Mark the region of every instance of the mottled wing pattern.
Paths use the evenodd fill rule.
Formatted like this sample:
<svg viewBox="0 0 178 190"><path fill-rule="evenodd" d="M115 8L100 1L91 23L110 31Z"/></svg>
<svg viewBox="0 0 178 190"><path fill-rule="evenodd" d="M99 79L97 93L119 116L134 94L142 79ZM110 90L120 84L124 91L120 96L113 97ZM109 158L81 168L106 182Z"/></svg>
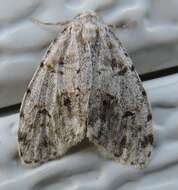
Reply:
<svg viewBox="0 0 178 190"><path fill-rule="evenodd" d="M84 122L79 112L79 96L76 96L76 91L71 87L72 81L71 83L72 78L71 74L65 67L66 63L60 60L64 53L63 52L66 48L64 42L66 41L64 36L59 39L56 45L52 45L50 49L48 50L47 55L37 70L32 79L25 94L20 111L20 119L18 133L18 139L19 153L22 161L26 164L35 165L40 164L49 160L55 159L63 155L69 148L82 140L85 135L85 129ZM69 88L67 84L71 84Z"/></svg>
<svg viewBox="0 0 178 190"><path fill-rule="evenodd" d="M93 81L94 81L91 92L89 103L88 128L87 135L92 142L97 145L102 153L122 163L136 165L143 168L148 162L152 149L153 142L152 115L146 93L130 59L123 49L120 43L111 31L107 36L107 33L104 32L100 35L105 37L98 40L101 42L96 44L100 50L96 58L97 62L94 64Z"/></svg>

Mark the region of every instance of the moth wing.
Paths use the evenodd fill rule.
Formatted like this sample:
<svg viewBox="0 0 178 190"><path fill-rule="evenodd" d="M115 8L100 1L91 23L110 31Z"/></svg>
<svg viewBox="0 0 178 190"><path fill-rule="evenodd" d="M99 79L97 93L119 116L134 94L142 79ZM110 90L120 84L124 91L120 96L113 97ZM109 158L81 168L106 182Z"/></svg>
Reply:
<svg viewBox="0 0 178 190"><path fill-rule="evenodd" d="M55 159L61 156L72 146L76 144L81 141L84 137L85 128L81 126L82 122L78 113L77 109L78 101L75 96L72 96L70 90L62 87L62 82L65 82L63 78L63 73L60 61L54 60L49 57L45 59L48 60L44 63L41 63L33 77L25 94L20 111L20 117L18 133L18 143L19 153L22 161L26 164L36 165L51 160ZM50 56L55 57L55 54ZM53 53L56 51L52 49ZM70 101L68 97L70 94L70 99ZM74 105L71 105L73 101Z"/></svg>
<svg viewBox="0 0 178 190"><path fill-rule="evenodd" d="M89 103L88 128L87 135L92 142L96 145L102 153L122 163L136 165L142 168L148 163L151 154L153 142L152 116L149 102L145 90L139 77L132 64L131 60L121 47L121 45L115 37L112 36L108 41L108 47L102 48L100 54L101 58L99 58L94 70L96 71L95 85L93 87ZM104 47L104 39L102 47ZM104 54L104 60L102 57Z"/></svg>

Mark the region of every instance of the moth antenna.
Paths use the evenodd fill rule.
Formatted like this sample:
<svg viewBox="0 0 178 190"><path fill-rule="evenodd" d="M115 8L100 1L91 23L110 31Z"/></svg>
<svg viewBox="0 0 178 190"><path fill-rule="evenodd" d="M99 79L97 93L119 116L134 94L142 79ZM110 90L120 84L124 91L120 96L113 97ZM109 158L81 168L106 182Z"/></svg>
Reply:
<svg viewBox="0 0 178 190"><path fill-rule="evenodd" d="M113 29L117 29L118 28L117 25L113 24L107 24L108 27Z"/></svg>
<svg viewBox="0 0 178 190"><path fill-rule="evenodd" d="M34 17L31 17L31 21L36 24L43 26L64 26L70 23L70 21L62 21L53 23L49 22L45 22L41 21L38 19Z"/></svg>

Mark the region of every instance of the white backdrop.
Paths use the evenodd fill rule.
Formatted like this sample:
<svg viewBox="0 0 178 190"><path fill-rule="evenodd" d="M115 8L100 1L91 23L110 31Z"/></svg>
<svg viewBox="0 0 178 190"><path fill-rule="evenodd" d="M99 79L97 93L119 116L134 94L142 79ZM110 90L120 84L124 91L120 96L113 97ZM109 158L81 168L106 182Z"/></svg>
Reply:
<svg viewBox="0 0 178 190"><path fill-rule="evenodd" d="M151 101L153 110L154 126L155 140L153 153L151 158L151 162L147 168L143 170L136 169L130 166L125 166L113 161L104 159L97 151L94 146L90 145L80 146L59 160L49 162L39 167L28 169L21 165L17 151L16 136L16 132L18 125L18 114L7 116L0 119L0 148L1 152L0 157L0 190L66 190L148 190L178 190L178 181L177 177L178 173L178 93L178 74L176 74L171 76L146 82L144 83Z"/></svg>

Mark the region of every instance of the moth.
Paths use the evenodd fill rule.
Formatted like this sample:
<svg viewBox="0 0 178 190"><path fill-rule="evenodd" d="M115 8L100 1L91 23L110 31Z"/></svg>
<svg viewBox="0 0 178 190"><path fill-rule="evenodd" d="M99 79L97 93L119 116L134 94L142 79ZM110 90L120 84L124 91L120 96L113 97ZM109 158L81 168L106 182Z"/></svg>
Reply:
<svg viewBox="0 0 178 190"><path fill-rule="evenodd" d="M135 165L142 168L148 164L152 150L153 144L153 137L152 116L150 104L145 90L139 77L131 60L121 43L112 30L112 28L103 22L95 12L89 11L80 14L66 24L63 31L59 33L58 37L52 42L43 59L37 69L28 87L23 99L20 111L20 116L18 132L18 146L19 154L23 163L31 165L38 165L61 157L73 146L81 142L84 138L88 138L90 142L94 143L102 154L121 163L126 164Z"/></svg>

